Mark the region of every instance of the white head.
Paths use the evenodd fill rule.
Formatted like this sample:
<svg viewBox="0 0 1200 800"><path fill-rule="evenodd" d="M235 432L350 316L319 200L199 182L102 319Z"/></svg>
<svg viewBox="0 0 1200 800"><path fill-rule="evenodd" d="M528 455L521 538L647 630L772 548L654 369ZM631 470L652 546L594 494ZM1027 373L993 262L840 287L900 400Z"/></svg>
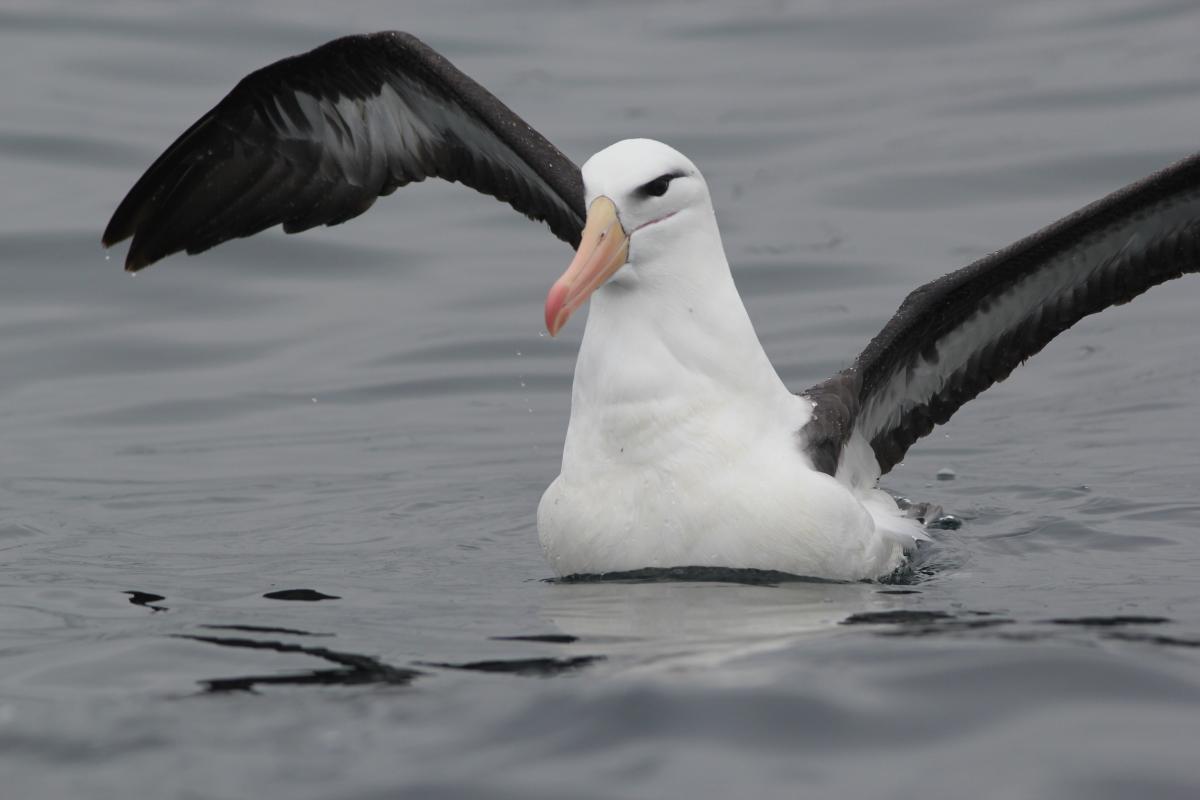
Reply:
<svg viewBox="0 0 1200 800"><path fill-rule="evenodd" d="M689 159L663 143L646 139L631 139L618 142L590 157L582 169L588 215L575 258L561 278L551 287L546 304L546 326L553 336L596 289L615 277L654 263L658 255L671 250L684 230L697 226L697 217L716 229L708 188L698 169Z"/></svg>

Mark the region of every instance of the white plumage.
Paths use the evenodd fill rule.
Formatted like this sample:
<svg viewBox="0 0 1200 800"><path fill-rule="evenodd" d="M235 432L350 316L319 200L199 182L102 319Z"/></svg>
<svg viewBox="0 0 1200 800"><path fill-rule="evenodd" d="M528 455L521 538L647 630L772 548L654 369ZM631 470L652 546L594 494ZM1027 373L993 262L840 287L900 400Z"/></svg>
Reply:
<svg viewBox="0 0 1200 800"><path fill-rule="evenodd" d="M560 475L545 492L538 510L538 532L549 563L559 575L690 565L762 569L841 579L875 578L895 570L903 559L903 545L923 536L917 523L904 519L891 498L873 487L879 471L840 470L836 478L813 470L798 435L812 415L812 401L788 391L763 351L732 278L706 184L696 167L678 152L659 142L640 139L620 142L594 155L583 167L587 206L602 196L614 200L624 230L630 231L628 261L594 294L575 371L571 413ZM662 197L638 197L636 188L672 172L681 172Z"/></svg>

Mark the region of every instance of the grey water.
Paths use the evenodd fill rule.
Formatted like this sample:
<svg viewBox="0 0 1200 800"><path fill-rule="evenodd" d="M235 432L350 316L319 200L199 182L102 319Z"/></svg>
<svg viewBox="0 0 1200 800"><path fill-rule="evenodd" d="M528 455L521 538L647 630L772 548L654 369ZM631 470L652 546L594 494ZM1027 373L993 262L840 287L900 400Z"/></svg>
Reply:
<svg viewBox="0 0 1200 800"><path fill-rule="evenodd" d="M132 280L98 242L109 213L154 156L248 71L345 33L394 28L415 32L496 93L577 161L621 137L659 137L692 156L709 180L735 276L769 355L797 391L847 364L910 291L1200 147L1200 7L1176 0L1046 0L988 4L963 0L758 0L601 4L468 0L412 5L375 0L211 2L8 0L0 10L0 796L16 798L675 798L680 797L1179 798L1200 796L1200 279L1182 279L1078 325L915 447L883 486L957 517L910 579L899 584L705 580L549 583L533 523L539 494L557 472L581 318L555 340L541 334L542 300L572 253L545 230L486 197L436 182L405 188L350 224L289 237L275 231L194 257L174 256Z"/></svg>

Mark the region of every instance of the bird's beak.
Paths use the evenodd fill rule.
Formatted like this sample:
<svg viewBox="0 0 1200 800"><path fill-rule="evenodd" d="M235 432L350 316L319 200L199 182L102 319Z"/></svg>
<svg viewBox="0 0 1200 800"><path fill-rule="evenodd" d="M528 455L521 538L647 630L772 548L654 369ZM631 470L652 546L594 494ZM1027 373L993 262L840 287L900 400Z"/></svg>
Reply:
<svg viewBox="0 0 1200 800"><path fill-rule="evenodd" d="M602 285L627 261L629 237L621 225L614 203L607 196L598 196L588 209L586 222L576 254L566 271L554 284L548 293L545 309L545 321L548 330L552 337L563 327L573 312L579 308L596 289Z"/></svg>

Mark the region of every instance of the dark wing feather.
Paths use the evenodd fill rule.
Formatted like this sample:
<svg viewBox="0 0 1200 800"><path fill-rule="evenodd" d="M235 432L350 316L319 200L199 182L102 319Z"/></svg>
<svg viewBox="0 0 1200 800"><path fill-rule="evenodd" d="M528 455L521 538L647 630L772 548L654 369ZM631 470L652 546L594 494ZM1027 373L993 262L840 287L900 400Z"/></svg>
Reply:
<svg viewBox="0 0 1200 800"><path fill-rule="evenodd" d="M804 393L816 403L813 419L801 430L806 448L817 469L834 475L846 443L857 433L869 443L883 474L900 461L911 444L950 418L959 407L999 380L1081 318L1132 299L1157 284L1200 269L1200 157L1199 153L1127 187L978 262L922 286L908 296L895 315L848 368Z"/></svg>
<svg viewBox="0 0 1200 800"><path fill-rule="evenodd" d="M582 178L576 165L495 97L415 37L398 31L345 37L253 72L172 144L139 179L116 210L102 238L106 247L133 236L125 267L133 272L181 249L194 254L233 238L247 236L281 223L288 233L343 222L366 211L378 197L430 176L459 182L504 201L533 219L545 221L558 238L577 246L584 219Z"/></svg>

